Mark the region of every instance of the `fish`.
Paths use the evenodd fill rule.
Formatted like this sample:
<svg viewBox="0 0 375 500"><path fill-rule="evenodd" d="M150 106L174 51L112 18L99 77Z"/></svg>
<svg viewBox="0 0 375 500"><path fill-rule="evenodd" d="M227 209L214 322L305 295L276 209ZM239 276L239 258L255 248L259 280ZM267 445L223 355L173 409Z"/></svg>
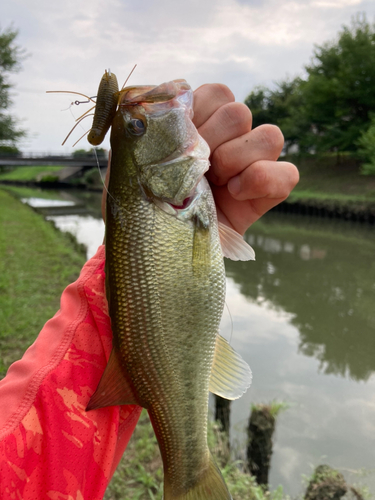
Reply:
<svg viewBox="0 0 375 500"><path fill-rule="evenodd" d="M214 199L205 174L209 167L210 149L193 124L193 92L186 80L175 80L164 84L128 87L118 92L118 107L107 106L112 118L103 117L104 129L111 120L111 160L106 209L105 254L106 292L113 336L113 349L101 379L85 410L89 411L110 405L138 404L147 410L160 448L164 471L164 500L228 500L232 498L207 445L208 391L229 399L239 398L250 386L252 374L247 364L218 332L225 300L225 272L223 255L239 261L254 259L253 249L232 229L218 223ZM104 99L112 103L110 85L106 85L96 100ZM105 135L96 122L94 140Z"/></svg>

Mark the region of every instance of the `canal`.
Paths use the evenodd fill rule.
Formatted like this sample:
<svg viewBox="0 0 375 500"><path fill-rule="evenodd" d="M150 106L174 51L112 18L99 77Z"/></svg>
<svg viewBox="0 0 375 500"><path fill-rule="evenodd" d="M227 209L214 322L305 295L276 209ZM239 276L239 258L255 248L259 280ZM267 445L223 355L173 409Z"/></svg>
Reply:
<svg viewBox="0 0 375 500"><path fill-rule="evenodd" d="M351 483L368 485L374 494L375 487L375 233L371 226L271 212L252 226L245 236L256 252L256 262L226 262L227 280L227 304L220 331L250 365L253 372L253 385L242 398L231 405L231 440L233 453L240 458L245 458L247 424L252 403L285 402L288 408L278 416L270 474L271 490L281 484L290 496L301 494L304 488L302 475L310 475L317 465L324 463L339 469ZM69 231L88 248L88 257L92 256L103 239L104 227L100 213L100 193L70 192L24 192L23 201L37 207L63 231Z"/></svg>

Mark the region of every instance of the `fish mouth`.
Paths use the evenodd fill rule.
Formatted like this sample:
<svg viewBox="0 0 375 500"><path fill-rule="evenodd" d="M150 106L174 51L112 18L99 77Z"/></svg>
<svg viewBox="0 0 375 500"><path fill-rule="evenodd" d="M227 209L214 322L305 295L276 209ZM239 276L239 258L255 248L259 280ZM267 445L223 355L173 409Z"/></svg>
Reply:
<svg viewBox="0 0 375 500"><path fill-rule="evenodd" d="M183 210L187 208L191 203L194 198L194 196L192 196L185 198L185 199L182 204L183 205L175 205L171 203L169 203L171 207L175 209L176 210Z"/></svg>
<svg viewBox="0 0 375 500"><path fill-rule="evenodd" d="M203 185L202 180L204 179L206 180L204 172L197 180L189 195L185 198L181 204L176 204L172 201L168 200L163 200L167 203L176 211L183 211L189 208L200 196L202 192L201 186Z"/></svg>
<svg viewBox="0 0 375 500"><path fill-rule="evenodd" d="M183 221L191 220L194 216L196 212L196 207L203 193L210 189L208 182L204 174L198 179L198 180L195 186L192 190L189 196L184 199L182 204L175 204L166 200L159 199L155 198L153 200L154 204L166 213L175 217Z"/></svg>

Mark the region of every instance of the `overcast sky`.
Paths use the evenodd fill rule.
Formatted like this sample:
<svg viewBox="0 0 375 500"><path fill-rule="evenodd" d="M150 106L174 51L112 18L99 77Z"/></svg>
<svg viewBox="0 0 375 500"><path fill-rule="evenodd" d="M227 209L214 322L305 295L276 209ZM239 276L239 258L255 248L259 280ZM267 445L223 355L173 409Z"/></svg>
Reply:
<svg viewBox="0 0 375 500"><path fill-rule="evenodd" d="M75 96L46 94L45 90L71 90L95 96L104 69L109 68L117 75L120 87L135 63L137 67L129 84L158 84L176 78L184 78L195 88L206 82L222 82L229 86L239 102L257 85L273 86L273 82L303 74L303 66L310 61L315 46L335 38L342 25L349 25L352 16L359 12L365 12L369 21L375 20L375 0L135 0L64 0L2 0L0 4L0 24L3 29L11 25L19 31L18 44L25 48L29 54L22 64L22 71L11 76L11 80L15 85L13 113L21 120L21 125L28 130L28 138L21 145L22 150L60 152L72 152L72 145L91 124L89 118L78 128L65 146L61 147L61 142L74 124L73 114L76 118L85 110L84 105L69 107ZM84 138L75 148L89 148Z"/></svg>

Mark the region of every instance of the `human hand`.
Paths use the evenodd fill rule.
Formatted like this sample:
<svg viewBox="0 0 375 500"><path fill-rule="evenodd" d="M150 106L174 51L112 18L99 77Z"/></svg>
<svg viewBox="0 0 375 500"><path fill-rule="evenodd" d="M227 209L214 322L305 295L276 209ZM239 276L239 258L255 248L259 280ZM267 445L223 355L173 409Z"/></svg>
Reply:
<svg viewBox="0 0 375 500"><path fill-rule="evenodd" d="M217 208L219 220L242 234L254 222L274 206L286 199L299 180L298 170L292 163L277 160L283 148L284 138L279 128L273 125L262 125L252 130L252 114L245 104L234 102L234 96L227 86L219 84L205 84L194 91L194 117L193 121L199 132L209 145L211 150L211 166L206 176L210 182Z"/></svg>

